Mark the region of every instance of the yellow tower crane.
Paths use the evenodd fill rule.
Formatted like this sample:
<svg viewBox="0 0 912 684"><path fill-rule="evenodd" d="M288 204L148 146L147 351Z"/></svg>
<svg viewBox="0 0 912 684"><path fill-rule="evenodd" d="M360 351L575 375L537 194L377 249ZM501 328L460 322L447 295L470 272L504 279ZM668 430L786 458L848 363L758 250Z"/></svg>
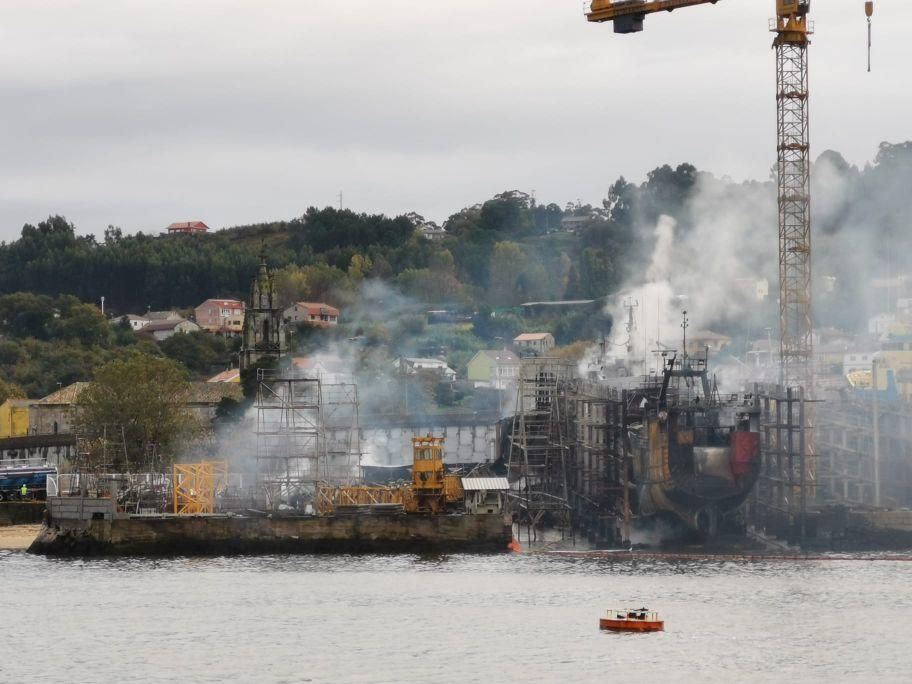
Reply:
<svg viewBox="0 0 912 684"><path fill-rule="evenodd" d="M778 226L780 343L780 383L785 386L802 385L809 399L813 393L813 343L812 308L808 78L807 50L814 27L809 20L810 0L776 0L776 18L770 22L776 56ZM589 22L613 22L615 33L635 33L643 30L645 15L705 4L715 4L718 0L592 0L586 16ZM813 432L809 429L805 443L805 465L801 475L802 485L814 486L816 476L814 458ZM873 13L873 2L869 0L863 4L868 22L868 68L870 72L870 20ZM812 410L805 412L806 428L813 425Z"/></svg>
<svg viewBox="0 0 912 684"><path fill-rule="evenodd" d="M784 385L797 384L810 388L812 384L812 343L811 252L809 188L809 137L807 49L812 27L808 20L810 0L776 0L776 17L770 28L776 34L773 44L776 51L777 73L777 160L779 224L780 336L781 380ZM719 0L593 0L586 16L590 22L613 22L615 33L635 33L643 30L645 15L705 4L714 4Z"/></svg>

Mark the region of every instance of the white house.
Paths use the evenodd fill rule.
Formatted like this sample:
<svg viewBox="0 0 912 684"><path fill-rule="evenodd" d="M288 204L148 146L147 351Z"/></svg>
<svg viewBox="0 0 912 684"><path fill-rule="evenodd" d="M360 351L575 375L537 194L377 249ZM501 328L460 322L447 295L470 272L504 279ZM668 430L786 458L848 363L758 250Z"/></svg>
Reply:
<svg viewBox="0 0 912 684"><path fill-rule="evenodd" d="M429 222L421 225L417 227L417 231L426 239L433 241L443 240L448 234L446 230L438 226L434 222Z"/></svg>
<svg viewBox="0 0 912 684"><path fill-rule="evenodd" d="M120 318L120 321L128 323L134 332L138 331L146 325L150 323L149 319L145 317L132 314L126 314Z"/></svg>
<svg viewBox="0 0 912 684"><path fill-rule="evenodd" d="M456 379L456 371L448 366L443 359L428 358L400 357L396 362L396 368L408 375L413 375L421 371L430 371L438 374L444 379L452 381Z"/></svg>
<svg viewBox="0 0 912 684"><path fill-rule="evenodd" d="M141 328L138 334L151 337L158 342L169 338L176 334L199 331L200 327L194 322L182 318L177 320L166 320L152 321Z"/></svg>
<svg viewBox="0 0 912 684"><path fill-rule="evenodd" d="M485 386L503 390L514 384L516 379L519 375L520 360L517 354L510 350L482 350L476 353L474 357L467 363L467 378L476 383L476 386Z"/></svg>
<svg viewBox="0 0 912 684"><path fill-rule="evenodd" d="M857 351L844 354L843 359L843 366L842 370L844 374L848 374L858 371L871 371L873 361L877 352L873 351Z"/></svg>

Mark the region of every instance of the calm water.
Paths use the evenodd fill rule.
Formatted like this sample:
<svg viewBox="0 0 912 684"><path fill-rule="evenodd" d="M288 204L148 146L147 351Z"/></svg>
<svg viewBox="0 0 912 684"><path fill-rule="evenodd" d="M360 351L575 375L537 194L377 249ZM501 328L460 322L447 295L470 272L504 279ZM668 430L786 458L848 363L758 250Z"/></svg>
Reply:
<svg viewBox="0 0 912 684"><path fill-rule="evenodd" d="M0 600L6 617L0 642L0 680L66 682L460 682L643 682L912 681L912 563L878 562L739 563L735 562L637 563L527 555L420 557L288 557L91 561L60 561L0 551ZM598 632L597 619L609 605L658 608L666 620L667 632L649 635L621 635Z"/></svg>

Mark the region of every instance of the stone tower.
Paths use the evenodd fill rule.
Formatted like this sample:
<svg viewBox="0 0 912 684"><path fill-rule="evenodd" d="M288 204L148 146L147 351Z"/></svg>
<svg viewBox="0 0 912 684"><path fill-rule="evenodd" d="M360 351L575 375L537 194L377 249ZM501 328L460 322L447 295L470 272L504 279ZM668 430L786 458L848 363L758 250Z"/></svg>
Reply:
<svg viewBox="0 0 912 684"><path fill-rule="evenodd" d="M251 294L245 312L243 335L243 342L240 354L240 368L245 369L253 365L261 358L268 356L278 358L287 352L286 328L282 313L276 301L274 279L268 268L264 249L260 254L261 260L257 275L252 285Z"/></svg>

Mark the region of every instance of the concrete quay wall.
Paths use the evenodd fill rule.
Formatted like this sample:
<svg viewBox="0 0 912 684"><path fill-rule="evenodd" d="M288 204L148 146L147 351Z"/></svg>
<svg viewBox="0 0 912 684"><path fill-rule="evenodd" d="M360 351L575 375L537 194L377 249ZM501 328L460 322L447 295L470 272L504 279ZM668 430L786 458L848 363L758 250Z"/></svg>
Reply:
<svg viewBox="0 0 912 684"><path fill-rule="evenodd" d="M48 555L189 555L267 553L334 553L495 552L506 551L511 538L511 524L501 515L448 515L434 516L397 514L379 515L301 516L256 517L211 515L171 516L124 516L118 513L108 518L101 506L86 518L84 513L57 511L73 517L54 517L51 506L47 521L28 551Z"/></svg>

